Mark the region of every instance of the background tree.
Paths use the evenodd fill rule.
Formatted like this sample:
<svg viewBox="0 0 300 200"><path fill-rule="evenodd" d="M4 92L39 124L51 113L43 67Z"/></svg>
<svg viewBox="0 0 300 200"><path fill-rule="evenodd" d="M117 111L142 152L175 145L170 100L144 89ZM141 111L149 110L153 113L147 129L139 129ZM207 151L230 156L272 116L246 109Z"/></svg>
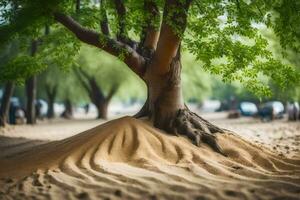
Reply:
<svg viewBox="0 0 300 200"><path fill-rule="evenodd" d="M48 66L48 68L38 76L38 88L37 92L38 97L46 99L48 104L47 113L47 118L51 119L55 117L54 104L56 100L58 100L59 85L61 84L60 81L62 81L62 73L58 67L54 65L55 66Z"/></svg>
<svg viewBox="0 0 300 200"><path fill-rule="evenodd" d="M12 79L11 79L4 81L3 80L0 82L4 82L2 100L1 98L0 113L0 126L5 126L8 121L8 116L10 105L10 100L14 90L15 85L15 81ZM14 40L8 44L1 50L0 57L0 70L4 68L10 61L16 57L19 51L19 45L17 40Z"/></svg>
<svg viewBox="0 0 300 200"><path fill-rule="evenodd" d="M91 48L87 46L83 46L80 52L78 59L78 63L79 67L75 67L74 71L78 80L78 81L85 90L89 97L91 102L94 104L98 111L98 114L97 118L107 119L108 106L113 96L115 96L119 88L127 88L127 96L128 98L129 88L134 90L133 84L130 84L134 78L130 73L130 72L122 67L122 63L117 61L116 59L103 53L101 57L103 59L98 59L99 52L95 49ZM120 99L125 95L118 95Z"/></svg>

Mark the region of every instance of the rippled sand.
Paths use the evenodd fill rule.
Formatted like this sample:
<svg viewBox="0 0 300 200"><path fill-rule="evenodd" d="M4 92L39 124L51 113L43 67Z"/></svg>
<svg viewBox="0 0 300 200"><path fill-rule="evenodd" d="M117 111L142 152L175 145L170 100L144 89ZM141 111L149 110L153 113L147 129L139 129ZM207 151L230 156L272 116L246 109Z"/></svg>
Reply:
<svg viewBox="0 0 300 200"><path fill-rule="evenodd" d="M74 136L58 141L42 144L23 152L4 158L0 159L0 199L231 199L271 199L275 200L294 199L300 199L300 159L297 155L292 158L288 158L278 155L270 150L249 142L230 132L218 135L218 142L228 156L225 157L212 151L209 147L204 145L199 148L193 145L183 137L172 136L152 127L148 122L139 120L129 117L124 117L106 123Z"/></svg>

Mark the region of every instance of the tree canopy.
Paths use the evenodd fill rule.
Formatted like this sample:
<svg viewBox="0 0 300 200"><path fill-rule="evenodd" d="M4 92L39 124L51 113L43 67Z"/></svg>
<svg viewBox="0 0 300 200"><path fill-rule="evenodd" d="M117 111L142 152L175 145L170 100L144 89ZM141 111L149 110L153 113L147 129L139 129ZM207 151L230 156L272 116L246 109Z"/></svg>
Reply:
<svg viewBox="0 0 300 200"><path fill-rule="evenodd" d="M99 47L122 60L129 66L139 65L135 57L141 58L138 62L147 62L147 56L141 56L141 51L137 51L138 47L146 38L145 28L150 28L154 32L160 29L160 24L165 23L174 29L182 40L182 47L190 52L201 62L204 69L214 74L221 75L224 82L240 81L249 89L258 94L270 94L270 89L267 84L269 79L283 88L299 82L299 71L292 65L288 63L282 63L268 48L268 39L261 34L261 29L265 27L273 31L283 49L289 48L299 53L300 31L300 2L296 0L258 0L254 1L242 0L196 0L192 1L188 0L176 1L148 0L142 1L136 0L94 1L84 0L78 1L64 0L60 1L22 0L3 0L0 4L1 11L0 40L1 44L24 37L40 40L41 49L37 56L33 59L23 54L7 63L8 68L1 65L2 79L11 79L18 73L20 77L39 72L45 68L49 62L65 62L73 63L72 59L79 51L80 43L75 37L89 44ZM186 31L182 31L182 19L180 11L185 9L185 5L191 3L188 14ZM45 37L44 30L46 26L51 26L51 33ZM63 27L55 22L58 21L76 34L71 34ZM62 63L58 66L69 66L65 63ZM161 12L165 15L162 22ZM137 68L131 68L135 71L142 70Z"/></svg>

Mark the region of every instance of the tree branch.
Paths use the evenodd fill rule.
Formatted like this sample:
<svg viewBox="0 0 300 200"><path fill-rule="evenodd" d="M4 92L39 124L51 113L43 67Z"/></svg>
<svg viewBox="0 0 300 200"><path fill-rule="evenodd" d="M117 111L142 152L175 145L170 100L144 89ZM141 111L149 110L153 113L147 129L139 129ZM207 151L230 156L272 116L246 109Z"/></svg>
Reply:
<svg viewBox="0 0 300 200"><path fill-rule="evenodd" d="M101 34L83 27L72 18L71 17L61 13L54 13L55 20L59 22L75 34L78 39L85 43L92 45L101 49L115 56L124 58L124 63L126 63L130 69L141 77L143 76L144 71L145 59L129 46L113 39L103 34Z"/></svg>
<svg viewBox="0 0 300 200"><path fill-rule="evenodd" d="M144 5L145 17L146 17L144 26L142 31L141 40L141 49L144 51L150 51L142 53L147 55L153 53L156 48L158 40L159 34L159 28L158 26L160 22L160 15L159 10L154 0L144 0Z"/></svg>
<svg viewBox="0 0 300 200"><path fill-rule="evenodd" d="M110 90L107 95L105 100L106 100L108 103L111 99L116 93L119 88L119 84L114 84L110 89Z"/></svg>
<svg viewBox="0 0 300 200"><path fill-rule="evenodd" d="M82 86L86 89L90 97L92 93L91 89L86 82L86 80L85 82L82 76L83 75L82 73L83 69L82 71L78 71L80 70L76 68L77 69L74 69L75 74L77 77Z"/></svg>
<svg viewBox="0 0 300 200"><path fill-rule="evenodd" d="M100 0L100 10L101 18L100 25L102 33L108 36L110 33L109 34L110 30L109 32L108 20L107 15L104 4L104 0Z"/></svg>
<svg viewBox="0 0 300 200"><path fill-rule="evenodd" d="M152 66L153 66L155 72L162 75L168 73L170 69L170 65L173 58L175 57L187 24L187 15L191 0L166 0L164 8L163 20L160 33L159 39L156 50L154 54Z"/></svg>
<svg viewBox="0 0 300 200"><path fill-rule="evenodd" d="M138 43L130 38L128 36L126 30L126 8L124 4L124 0L114 0L114 2L118 17L118 21L119 29L117 33L117 39L122 42L128 45L134 49L136 49Z"/></svg>
<svg viewBox="0 0 300 200"><path fill-rule="evenodd" d="M105 97L102 89L101 86L99 86L95 78L96 77L92 77L89 81L89 83L93 92L94 97L96 101L105 101Z"/></svg>
<svg viewBox="0 0 300 200"><path fill-rule="evenodd" d="M125 29L126 23L125 18L126 13L126 9L124 4L124 0L114 0L114 2L116 9L118 17L118 20L119 30L117 34L117 39L119 40L125 37L126 37L126 33Z"/></svg>
<svg viewBox="0 0 300 200"><path fill-rule="evenodd" d="M92 79L92 77L85 71L81 68L75 68L79 71L78 72L82 73L80 74L82 75L88 80Z"/></svg>

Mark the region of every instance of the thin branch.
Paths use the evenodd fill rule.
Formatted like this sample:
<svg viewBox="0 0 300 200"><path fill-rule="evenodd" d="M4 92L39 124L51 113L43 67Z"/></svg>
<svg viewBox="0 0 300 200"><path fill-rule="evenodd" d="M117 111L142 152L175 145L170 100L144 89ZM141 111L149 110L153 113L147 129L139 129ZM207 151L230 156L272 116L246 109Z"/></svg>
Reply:
<svg viewBox="0 0 300 200"><path fill-rule="evenodd" d="M134 49L136 49L138 43L130 38L129 37L127 34L126 27L126 8L124 4L124 0L114 0L114 2L118 17L118 21L119 29L117 33L117 39L122 42L128 45Z"/></svg>
<svg viewBox="0 0 300 200"><path fill-rule="evenodd" d="M144 6L145 18L144 26L142 31L141 40L141 47L139 47L143 50L147 50L150 52L145 52L142 54L149 54L153 53L156 48L158 40L159 34L159 27L158 27L160 20L160 15L159 10L154 0L144 0Z"/></svg>
<svg viewBox="0 0 300 200"><path fill-rule="evenodd" d="M92 77L85 71L81 68L76 68L81 74L82 75L88 80L92 79Z"/></svg>
<svg viewBox="0 0 300 200"><path fill-rule="evenodd" d="M111 87L109 92L108 93L106 97L106 101L109 102L114 95L115 95L118 90L120 85L118 84L113 84L115 85L111 85L113 86Z"/></svg>
<svg viewBox="0 0 300 200"><path fill-rule="evenodd" d="M122 39L126 37L126 32L125 28L126 24L125 18L126 13L126 9L124 4L124 0L114 0L114 2L118 17L118 21L119 29L117 35L117 39L121 41L122 41Z"/></svg>
<svg viewBox="0 0 300 200"><path fill-rule="evenodd" d="M100 25L102 33L108 36L110 34L108 22L107 14L105 9L104 0L100 0L100 10L101 18Z"/></svg>
<svg viewBox="0 0 300 200"><path fill-rule="evenodd" d="M129 46L119 41L117 41L103 34L101 34L83 27L72 18L71 17L61 13L54 13L55 20L59 22L75 34L78 39L85 43L92 45L101 49L115 56L124 58L124 63L126 63L130 69L140 76L142 77L144 71L145 59Z"/></svg>
<svg viewBox="0 0 300 200"><path fill-rule="evenodd" d="M92 90L91 89L84 79L83 80L82 73L82 72L77 69L76 67L74 70L74 72L81 84L87 91L90 96L92 94Z"/></svg>
<svg viewBox="0 0 300 200"><path fill-rule="evenodd" d="M178 0L167 0L165 3L163 17L159 39L155 53L154 53L152 66L153 66L155 72L162 75L168 73L170 69L170 65L173 59L177 54L178 49L180 45L182 37L186 28L187 22L187 16L191 0L184 0L186 1Z"/></svg>
<svg viewBox="0 0 300 200"><path fill-rule="evenodd" d="M75 6L75 10L76 14L79 14L80 10L80 8L81 0L76 0Z"/></svg>
<svg viewBox="0 0 300 200"><path fill-rule="evenodd" d="M93 95L95 99L95 103L97 101L104 101L105 99L105 97L102 89L101 86L99 86L95 78L96 77L92 77L89 81L89 83L93 92Z"/></svg>

